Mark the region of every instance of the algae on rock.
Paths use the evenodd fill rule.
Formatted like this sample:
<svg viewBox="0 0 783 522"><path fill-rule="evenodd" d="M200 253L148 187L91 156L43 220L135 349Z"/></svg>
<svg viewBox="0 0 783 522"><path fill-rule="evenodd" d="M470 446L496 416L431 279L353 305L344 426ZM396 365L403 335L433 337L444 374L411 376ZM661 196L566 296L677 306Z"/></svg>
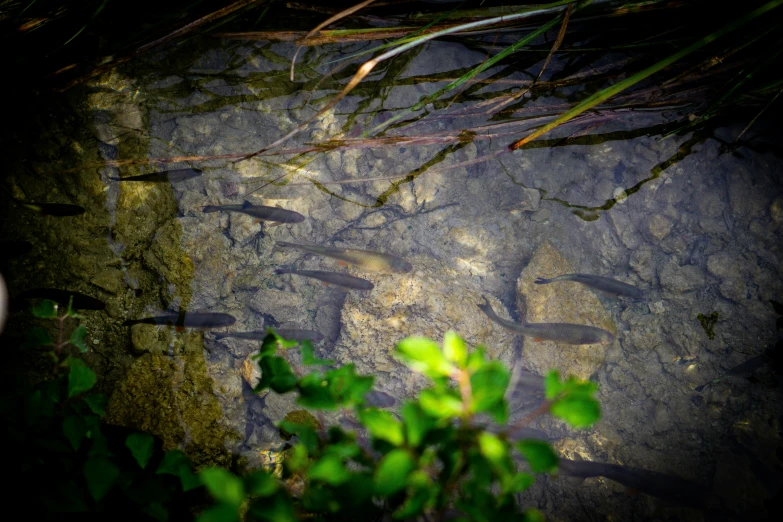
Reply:
<svg viewBox="0 0 783 522"><path fill-rule="evenodd" d="M192 352L174 358L152 353L145 354L132 364L124 381L120 383L111 398L107 412L107 422L134 428L151 433L161 438L166 450L182 447L196 465L229 463L231 458L227 445L239 438L239 434L227 431L223 424L223 412L214 395L212 379L207 376L205 363L202 353Z"/></svg>

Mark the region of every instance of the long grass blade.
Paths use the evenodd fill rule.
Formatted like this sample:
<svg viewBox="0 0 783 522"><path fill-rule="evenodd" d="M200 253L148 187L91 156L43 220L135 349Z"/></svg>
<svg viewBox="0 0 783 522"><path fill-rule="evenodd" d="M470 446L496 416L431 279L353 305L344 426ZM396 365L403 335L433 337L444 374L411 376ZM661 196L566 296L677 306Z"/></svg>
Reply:
<svg viewBox="0 0 783 522"><path fill-rule="evenodd" d="M365 1L353 6L336 14L325 21L319 24L313 29L303 38L303 42L323 28L362 9L375 1L376 0L365 0ZM290 80L294 82L294 70L297 57L302 47L302 42L297 47L291 62L290 73Z"/></svg>
<svg viewBox="0 0 783 522"><path fill-rule="evenodd" d="M686 48L610 87L594 94L583 101L554 121L524 138L513 143L508 148L512 151L518 149L534 139L552 130L567 121L641 81L719 38L720 38L754 19L783 4L783 0L772 0L758 8L740 17L731 23L716 31L698 40Z"/></svg>

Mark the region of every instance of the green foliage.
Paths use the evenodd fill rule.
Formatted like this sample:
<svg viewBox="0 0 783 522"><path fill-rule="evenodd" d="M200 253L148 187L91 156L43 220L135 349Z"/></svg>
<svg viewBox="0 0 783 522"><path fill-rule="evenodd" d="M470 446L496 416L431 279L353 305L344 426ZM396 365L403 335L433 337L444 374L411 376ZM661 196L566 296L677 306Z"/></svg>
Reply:
<svg viewBox="0 0 783 522"><path fill-rule="evenodd" d="M12 498L16 493L33 507L33 515L48 519L75 512L100 513L106 518L127 518L164 521L174 518L192 518L191 508L205 493L187 458L179 451L164 455L160 443L152 435L101 423L108 402L107 397L94 391L98 376L76 354L88 351L85 341L87 330L83 325L76 327L69 337L65 332L68 320L82 318L68 308L60 317L53 303L42 301L32 310L37 317L51 320L59 330L54 336L39 326L28 337L27 347L43 347L51 349L50 378L31 386L24 378L15 385L15 391L22 394L23 400L0 400L0 415L4 420L9 439L7 448L24 448L23 461L6 491ZM185 503L187 489L194 489L193 497Z"/></svg>
<svg viewBox="0 0 783 522"><path fill-rule="evenodd" d="M195 472L188 457L178 450L163 452L160 443L149 434L102 425L107 397L93 392L98 376L80 359L61 352L68 344L80 352L86 351L86 327L78 326L67 341L56 345L39 333L39 344L53 347L55 376L32 389L17 413L30 431L19 438L35 442L35 462L25 469L29 484L46 473L54 487L42 489L38 498L47 514L76 511L142 516L162 521L184 516L183 506L194 506L203 491L214 499L215 505L200 509L199 522L328 520L413 519L441 519L448 508L461 511L461 520L541 520L540 512L521 508L517 494L529 488L535 478L518 467L524 459L533 473L555 472L559 458L544 440L512 441L509 434L521 425L502 428L509 416L505 397L511 374L503 364L489 359L481 346L471 350L457 334L448 331L442 347L425 337L401 340L394 352L401 360L430 379L430 386L401 404L397 413L368 405L366 399L375 379L357 374L355 366L323 367L332 362L316 358L311 343L291 343L269 331L256 356L263 373L257 391L269 388L278 393L296 392L298 404L307 409L292 411L277 426L292 442L283 455L281 476L259 469L241 477L224 468L212 467ZM538 412L548 412L575 426L588 426L598 419L600 411L594 397L597 385L570 378L562 381L556 371L545 377L546 400ZM356 431L325 425L322 411L339 410ZM290 362L289 351L300 345L302 365L319 367L307 373ZM52 316L49 306L36 308L38 316L53 318L59 322L61 340L64 320L75 315ZM477 417L490 417L502 427L494 433L483 430ZM62 466L51 472L52 461Z"/></svg>
<svg viewBox="0 0 783 522"><path fill-rule="evenodd" d="M302 369L291 366L286 352L292 348L270 332L257 354L264 373L259 389L269 388L298 393L297 403L314 411L343 409L358 433L335 426L326 429L303 409L290 413L279 425L280 430L295 437L284 456L284 474L279 478L259 470L243 479L221 470L204 470L200 477L218 503L199 520L238 521L242 512L247 520L368 520L390 515L395 519L438 519L452 506L462 511L462 520L542 520L539 512L519 507L517 495L533 484L534 476L518 469L518 460L526 460L533 473L555 472L559 459L548 443L538 440L511 441L507 433L514 429L492 433L482 430L475 416L486 414L502 425L508 419L508 408L504 398L511 374L500 362L489 360L481 347L471 351L460 337L449 331L442 346L426 338L406 338L395 347L395 354L413 369L430 378L431 385L400 406L398 414L366 405L364 398L372 386L373 378L358 375L353 365L302 374ZM597 386L571 378L562 382L556 371L546 376L546 399L540 413L549 411L576 426L586 426L598 419L599 409L593 396ZM302 345L302 363L320 365L328 362L315 359L311 346Z"/></svg>
<svg viewBox="0 0 783 522"><path fill-rule="evenodd" d="M566 381L561 382L558 371L551 371L545 378L545 395L547 400L551 401L549 410L552 415L559 417L576 427L587 427L595 423L600 418L600 406L593 396L597 389L597 384L590 382L581 382L570 376Z"/></svg>
<svg viewBox="0 0 783 522"><path fill-rule="evenodd" d="M49 300L45 299L38 302L33 308L33 316L41 318L56 318L58 306L56 302Z"/></svg>

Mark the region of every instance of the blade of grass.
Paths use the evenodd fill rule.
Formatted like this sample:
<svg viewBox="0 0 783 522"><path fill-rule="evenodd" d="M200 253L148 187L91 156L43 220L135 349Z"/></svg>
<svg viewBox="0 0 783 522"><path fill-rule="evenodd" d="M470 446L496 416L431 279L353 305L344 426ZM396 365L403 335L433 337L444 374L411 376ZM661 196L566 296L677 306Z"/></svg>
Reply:
<svg viewBox="0 0 783 522"><path fill-rule="evenodd" d="M355 74L341 92L336 95L330 102L310 119L306 121L281 138L266 147L248 155L240 161L248 160L286 141L301 131L334 107L337 103L350 93L374 68L377 64L423 43L442 36L478 27L487 26L514 19L520 19L564 9L568 1L562 1L549 4L539 9L529 9L521 13L465 24L429 34L416 39L416 40L400 46L364 63Z"/></svg>
<svg viewBox="0 0 783 522"><path fill-rule="evenodd" d="M304 42L311 36L327 26L362 9L375 1L376 0L365 0L365 1L355 5L336 14L325 21L319 24L306 35L297 47L291 62L290 75L290 80L294 82L294 74L295 62Z"/></svg>
<svg viewBox="0 0 783 522"><path fill-rule="evenodd" d="M127 62L153 48L168 42L205 24L221 18L237 10L264 0L238 0L227 6L206 15L158 39L148 43L140 47L128 54L114 60L106 64L96 67L89 72L68 82L65 86L56 89L57 92L63 92L71 88Z"/></svg>
<svg viewBox="0 0 783 522"><path fill-rule="evenodd" d="M554 121L524 138L509 145L509 151L516 150L527 143L557 127L563 123L630 87L710 43L782 4L783 0L772 0L758 8L740 17L731 23L712 33L698 40L686 48L610 87L594 94L583 101Z"/></svg>
<svg viewBox="0 0 783 522"><path fill-rule="evenodd" d="M420 110L429 103L431 103L443 94L463 84L501 60L514 52L521 47L527 44L553 27L560 20L559 16L510 46L457 79L432 94L425 97L409 108L403 111L386 121L367 131L362 134L363 137L376 133L394 123L414 112Z"/></svg>

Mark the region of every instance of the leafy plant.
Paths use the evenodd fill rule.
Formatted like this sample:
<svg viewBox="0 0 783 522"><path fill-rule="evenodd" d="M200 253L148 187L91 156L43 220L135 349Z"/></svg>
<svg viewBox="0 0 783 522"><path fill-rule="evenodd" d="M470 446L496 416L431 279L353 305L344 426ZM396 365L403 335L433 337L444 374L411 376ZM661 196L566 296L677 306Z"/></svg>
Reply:
<svg viewBox="0 0 783 522"><path fill-rule="evenodd" d="M278 393L298 393L297 402L321 415L324 410L342 409L354 431L339 426L323 427L324 423L282 421L278 427L298 438L285 452L284 471L280 479L261 469L241 478L219 468L203 470L200 476L217 503L201 515L199 521L266 520L373 520L389 514L393 519L441 519L448 514L463 520L539 520L543 516L534 509L522 510L517 496L535 482L532 473L555 472L559 459L547 442L539 440L514 441L513 432L536 416L549 412L575 426L589 426L600 417L599 407L593 396L597 385L570 378L564 381L553 371L545 379L546 401L533 415L494 434L483 429L481 419L487 417L504 426L508 419L508 407L504 397L511 375L502 363L488 359L482 346L471 351L456 333L447 332L442 347L428 338L406 338L395 347L395 355L416 371L428 377L432 383L415 398L405 401L397 414L367 405L365 400L374 378L357 374L353 364L334 369L321 369L302 375L302 369L291 363L287 352L296 344L284 341L270 330L257 355L263 374L256 392L269 388ZM313 359L310 342L302 342L303 359L312 366L330 363ZM526 469L520 469L520 460L528 461Z"/></svg>
<svg viewBox="0 0 783 522"><path fill-rule="evenodd" d="M131 516L141 520L164 520L192 517L190 510L203 491L187 457L178 450L163 452L160 441L149 434L102 423L108 401L104 395L93 392L98 377L82 359L74 355L88 352L85 324L77 325L67 337L65 325L71 319L84 319L69 306L62 315L54 301L43 300L32 309L36 317L55 320L58 328L54 339L45 328L35 328L28 336L28 345L46 349L52 362L50 378L32 386L24 381L20 383L22 400L6 395L0 405L0 413L5 421L8 440L4 446L9 449L22 448L20 472L14 474L10 488L29 501L35 512L46 516L66 512L106 512ZM184 492L195 490L195 496Z"/></svg>

